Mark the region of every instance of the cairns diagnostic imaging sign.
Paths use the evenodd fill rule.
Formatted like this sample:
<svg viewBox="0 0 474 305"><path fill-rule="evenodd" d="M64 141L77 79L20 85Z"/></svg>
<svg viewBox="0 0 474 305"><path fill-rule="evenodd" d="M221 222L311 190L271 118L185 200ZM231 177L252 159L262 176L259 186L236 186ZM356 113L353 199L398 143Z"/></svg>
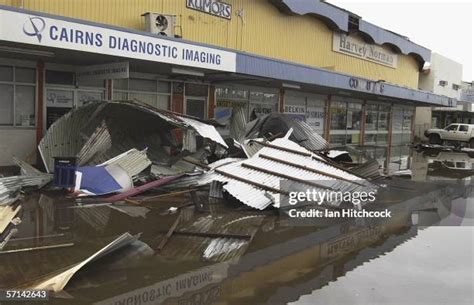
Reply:
<svg viewBox="0 0 474 305"><path fill-rule="evenodd" d="M228 51L195 45L161 38L161 37L124 31L103 27L46 17L8 10L0 8L0 40L36 45L96 53L121 57L138 59L201 68L231 72L236 72L236 54Z"/></svg>

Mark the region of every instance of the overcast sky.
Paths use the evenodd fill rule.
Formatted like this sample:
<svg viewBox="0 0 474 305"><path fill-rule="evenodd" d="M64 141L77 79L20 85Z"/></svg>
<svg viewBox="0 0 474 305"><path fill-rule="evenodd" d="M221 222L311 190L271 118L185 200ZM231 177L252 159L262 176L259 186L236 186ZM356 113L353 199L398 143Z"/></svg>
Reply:
<svg viewBox="0 0 474 305"><path fill-rule="evenodd" d="M328 0L328 2L348 10L360 16L367 21L408 37L414 42L430 49L435 52L459 62L463 65L463 81L473 81L473 22L474 0L435 1L421 0L339 0Z"/></svg>

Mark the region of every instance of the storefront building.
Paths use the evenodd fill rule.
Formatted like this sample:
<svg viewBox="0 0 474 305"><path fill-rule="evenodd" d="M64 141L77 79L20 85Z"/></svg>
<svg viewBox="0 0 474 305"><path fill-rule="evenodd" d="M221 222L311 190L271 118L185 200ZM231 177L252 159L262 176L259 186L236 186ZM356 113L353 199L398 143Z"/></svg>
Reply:
<svg viewBox="0 0 474 305"><path fill-rule="evenodd" d="M0 158L0 166L8 165L12 154L33 160L36 145L51 124L70 109L98 100L119 100L136 99L160 108L204 118L213 118L226 125L235 109L243 108L247 120L273 112L281 112L305 121L335 146L348 145L362 148L388 169L402 169L408 162L408 144L412 140L414 111L416 106L455 106L455 99L418 90L419 73L426 62L430 61L431 52L401 36L366 22L358 16L324 2L287 0L256 1L244 0L213 1L193 0L119 1L31 1L0 0L0 148L3 152ZM221 128L222 135L228 134L228 128Z"/></svg>

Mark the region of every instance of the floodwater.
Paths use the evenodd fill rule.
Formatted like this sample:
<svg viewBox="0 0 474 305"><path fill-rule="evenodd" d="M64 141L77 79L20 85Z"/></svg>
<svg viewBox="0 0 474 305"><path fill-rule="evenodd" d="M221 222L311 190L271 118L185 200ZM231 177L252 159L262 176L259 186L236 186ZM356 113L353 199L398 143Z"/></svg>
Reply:
<svg viewBox="0 0 474 305"><path fill-rule="evenodd" d="M35 192L22 199L22 223L3 251L53 245L64 245L60 248L0 254L0 290L18 287L30 287L84 260L124 233L139 234L138 241L87 265L75 274L62 292L50 297L48 304L181 304L236 304L467 304L473 304L474 202L473 183L471 179L472 158L468 154L413 153L410 163L412 177L387 179L374 206L392 211L392 217L383 219L332 219L317 221L312 225L298 225L276 211L256 211L232 202L208 201L204 193L200 195L204 206L196 209L188 193L172 198L157 199L138 206L127 203L114 206L104 205L78 205L74 200L52 191ZM177 223L174 234L163 244L167 231ZM180 207L176 212L166 213L170 207ZM455 168L449 168L453 161Z"/></svg>

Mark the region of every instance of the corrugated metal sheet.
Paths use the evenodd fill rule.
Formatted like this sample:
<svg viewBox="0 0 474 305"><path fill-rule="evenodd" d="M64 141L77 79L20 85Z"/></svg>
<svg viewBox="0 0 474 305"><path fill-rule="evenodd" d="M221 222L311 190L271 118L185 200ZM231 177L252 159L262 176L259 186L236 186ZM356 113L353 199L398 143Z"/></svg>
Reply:
<svg viewBox="0 0 474 305"><path fill-rule="evenodd" d="M202 136L227 147L224 141L213 126L192 118L180 116L176 114L158 109L136 101L116 101L114 102L97 102L73 110L55 122L50 128L38 146L44 163L48 172L53 172L54 162L53 157L70 157L79 156L83 162L91 165L96 165L134 148L142 150L148 148L147 152L150 159L155 162L164 163L172 162L169 154L164 147L178 146L170 132L175 128L192 129ZM86 162L85 159L91 159Z"/></svg>
<svg viewBox="0 0 474 305"><path fill-rule="evenodd" d="M13 176L0 178L0 205L8 205L17 200L18 198L18 191L23 188L28 187L41 188L52 180L52 175L46 174L42 174L40 175L28 176L24 175L20 176Z"/></svg>
<svg viewBox="0 0 474 305"><path fill-rule="evenodd" d="M206 124L190 118L186 117L182 117L178 116L179 119L188 125L193 128L203 137L211 140L222 145L222 146L227 148L228 146L227 145L214 126Z"/></svg>
<svg viewBox="0 0 474 305"><path fill-rule="evenodd" d="M212 198L223 198L223 194L222 192L223 188L223 184L221 182L217 181L212 181L210 185L209 192L209 197Z"/></svg>
<svg viewBox="0 0 474 305"><path fill-rule="evenodd" d="M101 166L110 165L117 165L124 169L130 177L135 177L149 166L151 165L151 161L148 159L146 150L139 151L136 149L132 149L117 156L101 164Z"/></svg>
<svg viewBox="0 0 474 305"><path fill-rule="evenodd" d="M220 161L221 166L211 166L212 170L201 177L199 183L209 183L213 181L219 181L224 184L224 190L243 203L254 208L262 210L272 204L279 208L281 196L286 196L288 189L284 190L282 186L282 181L288 181L292 191L305 191L312 188L318 191L330 190L343 192L370 191L377 187L368 181L353 174L343 169L338 168L328 163L321 157L308 151L292 141L285 138L280 138L271 142L251 158L226 164L224 160ZM324 202L329 205L338 205L342 202L336 200Z"/></svg>
<svg viewBox="0 0 474 305"><path fill-rule="evenodd" d="M184 134L183 137L183 150L187 150L187 151L192 153L196 152L197 148L196 139L196 135L195 131L191 129L187 129Z"/></svg>
<svg viewBox="0 0 474 305"><path fill-rule="evenodd" d="M192 260L201 259L213 261L226 261L243 255L262 222L264 218L262 214L256 215L250 214L247 212L228 212L220 214L201 216L203 214L197 214L189 215L189 220L181 222L176 229L176 231L193 232L204 234L203 236L173 235L164 249L160 251L160 255L182 259L190 259ZM225 234L246 235L250 237L247 239L230 237L226 237ZM208 237L204 236L206 233L223 235L221 237Z"/></svg>
<svg viewBox="0 0 474 305"><path fill-rule="evenodd" d="M382 178L382 176L380 172L380 165L378 161L374 159L372 159L358 166L351 169L350 171L360 176L366 177L368 179L374 180Z"/></svg>
<svg viewBox="0 0 474 305"><path fill-rule="evenodd" d="M316 132L305 122L294 119L287 115L278 113L272 113L258 118L256 123L253 122L249 123L248 131L245 138L250 139L260 137L276 136L282 132L286 133L288 130L293 129L290 139L311 151L324 150L329 148L328 142ZM283 133L279 136L282 137Z"/></svg>
<svg viewBox="0 0 474 305"><path fill-rule="evenodd" d="M53 172L54 168L54 157L71 157L76 156L84 145L86 141L81 135L81 130L86 126L88 122L100 105L99 103L92 103L69 112L56 121L48 130L46 134L41 141L38 148L46 168L47 172Z"/></svg>
<svg viewBox="0 0 474 305"><path fill-rule="evenodd" d="M101 125L97 127L93 134L91 135L77 155L77 161L78 165L83 165L87 162L91 160L93 157L106 151L112 146L112 140L105 121L102 121Z"/></svg>
<svg viewBox="0 0 474 305"><path fill-rule="evenodd" d="M230 117L230 137L240 143L243 143L245 139L247 121L246 120L246 108L244 107L233 107L231 119Z"/></svg>
<svg viewBox="0 0 474 305"><path fill-rule="evenodd" d="M44 173L33 167L33 166L26 162L15 157L13 157L13 161L19 168L20 166L21 175L25 175L29 176L40 175L44 174Z"/></svg>

